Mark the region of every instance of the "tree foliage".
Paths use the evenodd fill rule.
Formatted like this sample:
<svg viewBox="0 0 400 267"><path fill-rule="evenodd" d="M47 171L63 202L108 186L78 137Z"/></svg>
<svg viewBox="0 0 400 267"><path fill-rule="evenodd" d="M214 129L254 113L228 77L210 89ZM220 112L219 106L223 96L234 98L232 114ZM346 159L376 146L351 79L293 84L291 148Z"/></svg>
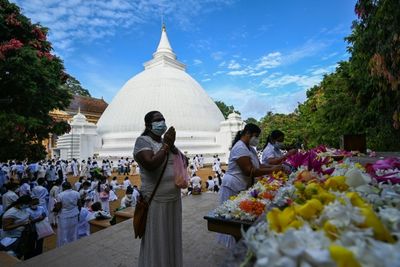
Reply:
<svg viewBox="0 0 400 267"><path fill-rule="evenodd" d="M215 101L215 103L218 107L222 113L225 119L227 119L229 114L233 113L234 112L239 114L240 116L240 112L236 110L235 109L233 105L227 106L224 102L220 101Z"/></svg>
<svg viewBox="0 0 400 267"><path fill-rule="evenodd" d="M261 121L264 143L268 133L274 129L279 129L286 133L286 143L294 143L299 138L304 145L310 147L322 144L338 147L341 135L366 133L368 147L375 150L388 151L400 150L400 25L400 0L359 0L354 8L358 18L353 24L352 33L346 38L349 44L348 50L350 54L349 60L345 62L340 62L335 72L324 77L320 84L308 90L306 101L298 106L297 110L293 113L288 115L268 113Z"/></svg>
<svg viewBox="0 0 400 267"><path fill-rule="evenodd" d="M2 103L0 107L0 160L28 158L32 160L40 159L45 156L45 150L41 142L48 137L49 133L61 134L67 131L69 126L66 122L56 122L49 115L49 111L57 108L62 109L67 107L71 98L71 93L65 88L61 87L67 77L65 73L62 61L51 53L52 48L46 37L47 29L38 24L32 24L28 18L21 14L20 9L6 0L0 0L0 99Z"/></svg>
<svg viewBox="0 0 400 267"><path fill-rule="evenodd" d="M90 93L88 90L88 89L83 88L81 84L77 79L70 75L67 77L65 84L61 85L62 87L66 88L74 95L84 96L91 97Z"/></svg>

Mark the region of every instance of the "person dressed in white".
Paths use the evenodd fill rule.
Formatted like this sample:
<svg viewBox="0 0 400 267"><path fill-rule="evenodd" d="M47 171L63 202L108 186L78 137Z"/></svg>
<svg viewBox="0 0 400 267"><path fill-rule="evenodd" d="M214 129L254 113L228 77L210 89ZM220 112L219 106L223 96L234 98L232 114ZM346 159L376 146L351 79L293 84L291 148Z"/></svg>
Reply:
<svg viewBox="0 0 400 267"><path fill-rule="evenodd" d="M33 188L32 191L32 196L33 198L37 198L39 200L39 204L43 209L45 212L47 216L48 214L48 205L47 201L49 194L48 189L43 186L45 183L45 182L44 178L39 178L37 181L38 185Z"/></svg>
<svg viewBox="0 0 400 267"><path fill-rule="evenodd" d="M282 131L278 130L273 130L268 137L266 146L265 146L263 150L261 162L264 164L269 164L274 165L281 164L286 160L288 156L295 154L298 151L295 149L289 150L284 156L283 152L281 150L283 146L284 138L284 134Z"/></svg>
<svg viewBox="0 0 400 267"><path fill-rule="evenodd" d="M190 179L190 183L191 183L193 188L201 188L201 178L194 173L194 176Z"/></svg>
<svg viewBox="0 0 400 267"><path fill-rule="evenodd" d="M82 238L90 235L90 229L89 220L91 217L91 213L87 207L81 207L80 210L79 214L78 233L78 239L80 239Z"/></svg>
<svg viewBox="0 0 400 267"><path fill-rule="evenodd" d="M249 123L242 130L237 133L232 145L229 158L228 169L222 181L222 185L219 192L219 203L222 204L232 196L236 195L250 187L254 182L253 178L268 174L274 171L283 170L283 166L277 165L272 167L261 165L258 158L256 150L254 149L258 144L258 138L262 130L256 124ZM222 234L218 234L218 242L230 248L234 247L235 239L230 235Z"/></svg>
<svg viewBox="0 0 400 267"><path fill-rule="evenodd" d="M30 186L29 183L28 178L23 178L21 181L21 186L19 188L19 196L28 195L30 196L31 192Z"/></svg>
<svg viewBox="0 0 400 267"><path fill-rule="evenodd" d="M78 167L78 163L76 159L73 159L71 163L71 165L73 176L75 176L75 177L79 175Z"/></svg>
<svg viewBox="0 0 400 267"><path fill-rule="evenodd" d="M58 217L59 219L57 238L57 248L74 241L77 240L78 217L79 213L78 205L80 205L80 197L79 193L73 190L71 184L68 182L64 182L62 185L63 191L57 197L57 201L56 208L60 210Z"/></svg>
<svg viewBox="0 0 400 267"><path fill-rule="evenodd" d="M213 179L212 176L208 176L207 186L207 190L210 191L214 191L214 188L215 184Z"/></svg>
<svg viewBox="0 0 400 267"><path fill-rule="evenodd" d="M80 167L80 175L81 177L85 177L85 178L89 177L89 169L88 164L86 164L85 160L82 160L81 164L80 165L81 169Z"/></svg>
<svg viewBox="0 0 400 267"><path fill-rule="evenodd" d="M118 183L117 178L118 177L114 176L111 181L110 183L110 187L111 186L113 191L116 192L116 190L121 188L121 185Z"/></svg>
<svg viewBox="0 0 400 267"><path fill-rule="evenodd" d="M125 177L123 183L123 189L126 189L130 186L132 186L131 181L130 183L129 177Z"/></svg>
<svg viewBox="0 0 400 267"><path fill-rule="evenodd" d="M58 194L61 192L61 185L62 181L60 180L56 180L49 193L48 212L48 217L50 224L54 225L53 226L57 224L58 222L56 214L53 212L54 206L55 205Z"/></svg>
<svg viewBox="0 0 400 267"><path fill-rule="evenodd" d="M2 200L3 210L6 211L9 206L18 199L18 195L14 192L18 189L18 185L16 183L12 183L10 182L5 185L7 192L2 196Z"/></svg>
<svg viewBox="0 0 400 267"><path fill-rule="evenodd" d="M134 191L132 187L127 187L125 195L121 200L120 208L135 207L136 205L136 200L133 196L133 191Z"/></svg>

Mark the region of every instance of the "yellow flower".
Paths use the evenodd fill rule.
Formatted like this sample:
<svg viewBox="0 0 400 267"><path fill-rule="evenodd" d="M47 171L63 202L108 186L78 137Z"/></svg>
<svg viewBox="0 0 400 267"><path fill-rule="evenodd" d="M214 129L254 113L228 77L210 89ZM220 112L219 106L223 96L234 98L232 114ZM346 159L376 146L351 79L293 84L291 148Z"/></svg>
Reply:
<svg viewBox="0 0 400 267"><path fill-rule="evenodd" d="M310 183L306 186L305 191L305 195L309 198L310 198L314 195L318 194L322 189L320 185L316 183L312 182L313 183Z"/></svg>
<svg viewBox="0 0 400 267"><path fill-rule="evenodd" d="M331 245L329 248L330 254L333 259L336 263L338 267L361 267L361 266L356 259L353 253L349 250L344 247L336 245Z"/></svg>
<svg viewBox="0 0 400 267"><path fill-rule="evenodd" d="M326 221L323 226L325 233L331 240L336 240L336 239L338 235L338 230L336 226L332 224L328 221Z"/></svg>
<svg viewBox="0 0 400 267"><path fill-rule="evenodd" d="M323 206L321 202L317 199L310 199L312 200L308 200L305 204L301 205L295 206L295 210L298 215L305 219L310 219L314 216L318 214L319 212L323 210Z"/></svg>
<svg viewBox="0 0 400 267"><path fill-rule="evenodd" d="M359 227L372 228L374 233L374 237L379 240L391 243L392 243L396 242L388 230L379 219L375 213L370 206L365 205L364 207L360 208L361 212L365 217L365 221Z"/></svg>
<svg viewBox="0 0 400 267"><path fill-rule="evenodd" d="M357 163L354 164L355 167L363 171L365 171L365 170L364 166L357 162Z"/></svg>
<svg viewBox="0 0 400 267"><path fill-rule="evenodd" d="M277 208L273 208L267 215L267 219L269 223L270 228L274 231L279 233L284 232L289 228L293 227L294 228L298 228L302 226L303 224L301 221L297 220L295 215L295 211L293 207L287 207L282 211Z"/></svg>
<svg viewBox="0 0 400 267"><path fill-rule="evenodd" d="M357 192L348 192L347 194L346 192L346 197L350 200L352 205L360 208L366 205L366 204L362 198L361 198Z"/></svg>
<svg viewBox="0 0 400 267"><path fill-rule="evenodd" d="M234 196L230 196L229 199L230 200L234 200L237 196L235 194Z"/></svg>
<svg viewBox="0 0 400 267"><path fill-rule="evenodd" d="M321 203L325 205L335 200L335 195L328 192L324 190L323 191L318 194L319 195L314 195L313 198L315 198L321 201Z"/></svg>
<svg viewBox="0 0 400 267"><path fill-rule="evenodd" d="M348 189L348 185L345 182L346 179L345 176L334 176L325 181L324 186L326 189L330 189L336 191L345 191Z"/></svg>

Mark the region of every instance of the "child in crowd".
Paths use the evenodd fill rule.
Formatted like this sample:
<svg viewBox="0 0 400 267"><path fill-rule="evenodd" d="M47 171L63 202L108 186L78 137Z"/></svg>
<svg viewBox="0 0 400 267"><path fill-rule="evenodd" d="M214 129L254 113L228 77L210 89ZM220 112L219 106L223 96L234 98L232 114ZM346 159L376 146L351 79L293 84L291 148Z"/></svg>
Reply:
<svg viewBox="0 0 400 267"><path fill-rule="evenodd" d="M114 191L114 193L116 189L120 189L121 186L118 184L117 178L115 175L112 179L112 182L111 180L110 185Z"/></svg>

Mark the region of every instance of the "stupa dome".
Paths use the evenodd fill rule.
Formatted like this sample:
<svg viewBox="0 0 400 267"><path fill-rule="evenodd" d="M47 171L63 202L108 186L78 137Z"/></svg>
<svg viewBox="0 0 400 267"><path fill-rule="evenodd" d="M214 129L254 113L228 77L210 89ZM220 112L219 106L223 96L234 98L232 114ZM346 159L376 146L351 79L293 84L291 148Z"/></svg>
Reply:
<svg viewBox="0 0 400 267"><path fill-rule="evenodd" d="M102 139L102 155L116 155L118 150L127 152L122 154L132 155L134 141L144 129L144 115L150 111L157 110L163 114L166 120L167 126L174 126L177 131L177 138L203 139L203 142L209 139L214 142L209 134L219 132L221 122L225 120L222 114L214 102L203 89L185 70L185 65L176 60L176 56L169 43L165 27L163 27L160 42L152 59L144 64L145 69L141 72L126 82L103 113L97 125L98 132Z"/></svg>

